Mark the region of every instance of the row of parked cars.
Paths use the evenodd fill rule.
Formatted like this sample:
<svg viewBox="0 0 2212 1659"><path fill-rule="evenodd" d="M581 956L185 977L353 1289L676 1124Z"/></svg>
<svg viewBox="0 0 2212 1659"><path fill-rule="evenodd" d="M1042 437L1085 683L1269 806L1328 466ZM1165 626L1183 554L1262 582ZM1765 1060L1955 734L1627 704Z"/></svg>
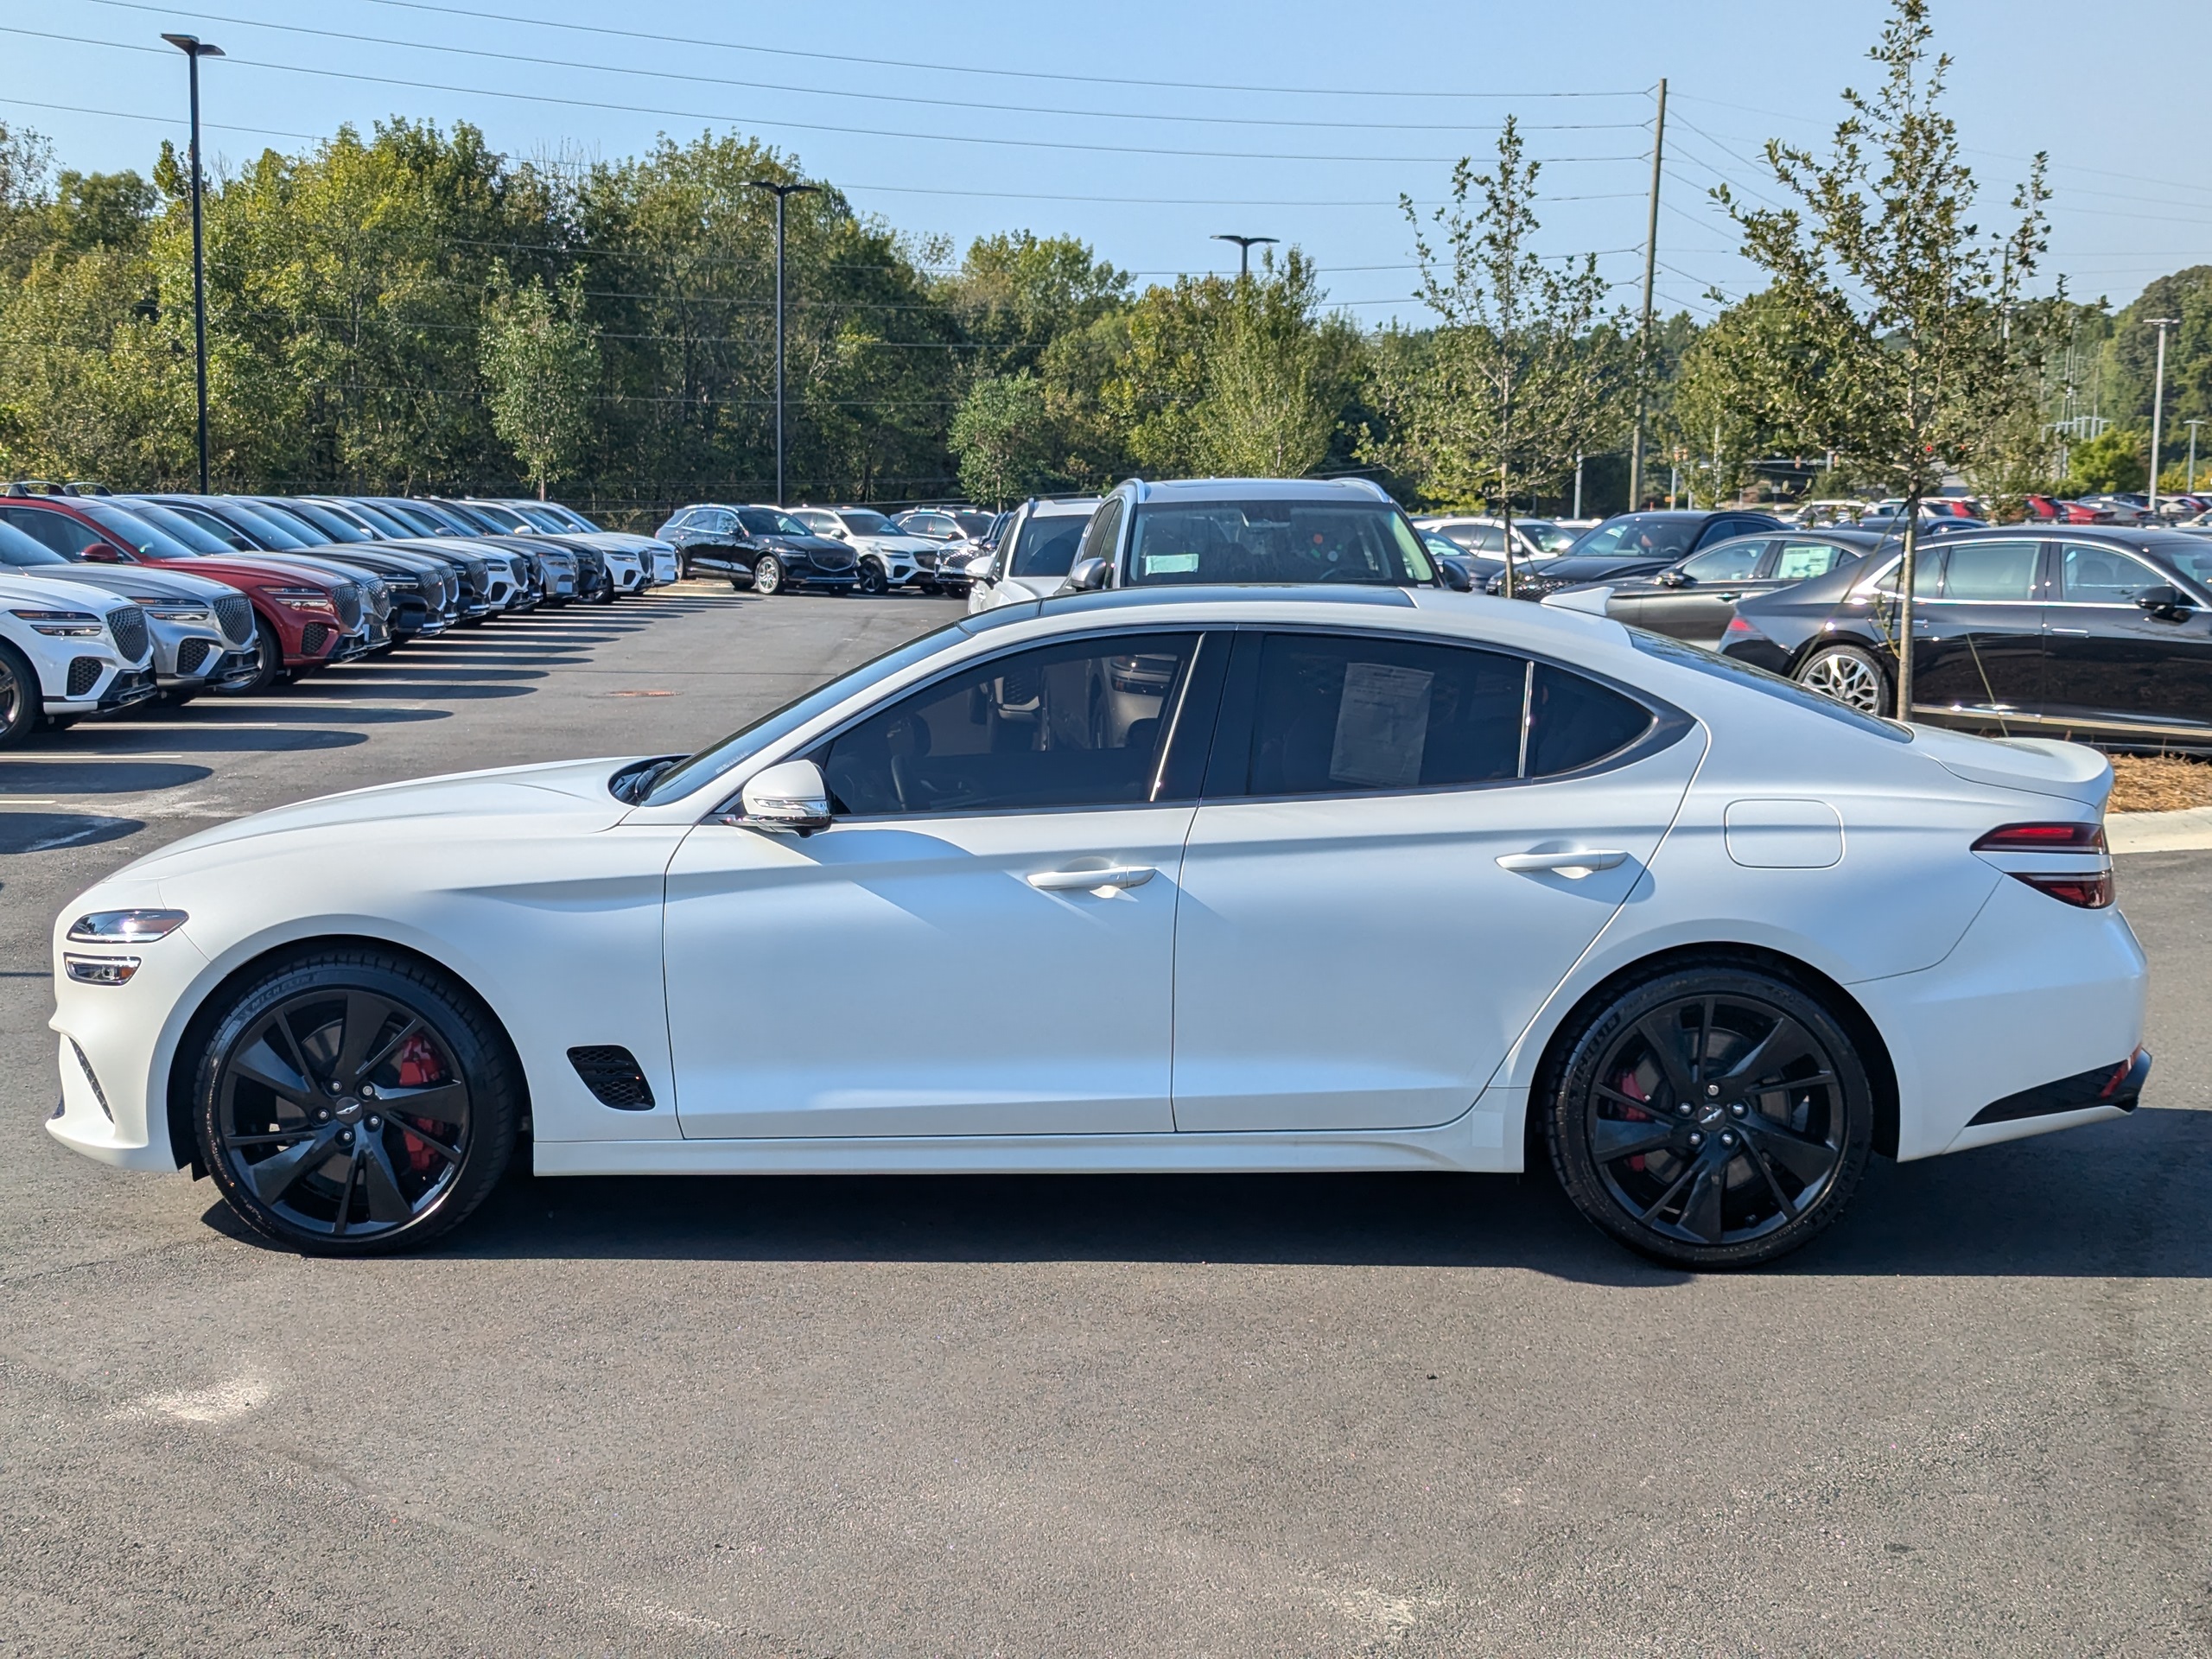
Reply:
<svg viewBox="0 0 2212 1659"><path fill-rule="evenodd" d="M507 613L576 603L607 603L677 579L677 550L653 537L607 531L561 504L520 500L113 493L93 487L16 481L0 490L0 748L36 732L157 699L178 705L204 695L240 695Z"/></svg>
<svg viewBox="0 0 2212 1659"><path fill-rule="evenodd" d="M1915 694L1910 716L1972 730L2070 735L2110 748L2212 752L2212 527L2029 524L1999 528L1955 514L1921 542L1914 587ZM1581 531L1558 551L1516 554L1512 597L1602 614L1790 679L1871 715L1895 715L1902 545L1892 524L1796 528L1767 513L1733 510L1625 512ZM1094 589L1178 584L1330 582L1444 587L1504 594L1503 552L1470 550L1478 520L1409 521L1381 489L1363 480L1131 480L1103 497L1036 498L1013 512L991 551L969 562L971 611Z"/></svg>
<svg viewBox="0 0 2212 1659"><path fill-rule="evenodd" d="M657 537L674 548L684 578L708 574L726 578L734 589L769 596L798 589L880 594L902 590L958 596L968 592L967 563L993 543L995 529L1006 517L962 505L918 508L890 517L873 508L851 505L781 507L760 504L698 503L679 508L658 529Z"/></svg>

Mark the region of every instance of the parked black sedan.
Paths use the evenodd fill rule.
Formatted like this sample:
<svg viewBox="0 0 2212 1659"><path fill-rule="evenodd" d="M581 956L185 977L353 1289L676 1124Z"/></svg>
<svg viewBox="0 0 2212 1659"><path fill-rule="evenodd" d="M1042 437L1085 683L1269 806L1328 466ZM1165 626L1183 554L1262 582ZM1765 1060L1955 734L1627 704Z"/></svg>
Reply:
<svg viewBox="0 0 2212 1659"><path fill-rule="evenodd" d="M803 586L849 593L860 580L855 549L842 541L813 533L802 523L774 507L702 505L680 509L654 533L677 548L681 575L687 579L696 570L727 575L734 589L747 588L764 597Z"/></svg>
<svg viewBox="0 0 2212 1659"><path fill-rule="evenodd" d="M2072 736L2107 747L2212 751L2212 547L2201 537L2145 527L2055 526L1972 531L1921 549L1914 588L1915 686L1911 716L1980 731ZM1722 653L1795 678L1871 713L1894 711L1897 556L1886 552L1777 594L1741 601L1723 639Z"/></svg>
<svg viewBox="0 0 2212 1659"><path fill-rule="evenodd" d="M1556 607L1588 611L1708 647L1718 645L1738 601L1754 595L1776 592L1863 559L1884 544L1880 534L1840 529L1744 535L1715 544L1652 574L1549 593L1543 602Z"/></svg>
<svg viewBox="0 0 2212 1659"><path fill-rule="evenodd" d="M1534 601L1562 588L1652 574L1720 541L1760 531L1778 531L1783 528L1779 520L1765 513L1732 509L1718 512L1662 510L1618 514L1590 529L1563 553L1550 560L1525 565L1516 560L1513 574L1513 596ZM1503 573L1486 588L1492 594L1503 591Z"/></svg>

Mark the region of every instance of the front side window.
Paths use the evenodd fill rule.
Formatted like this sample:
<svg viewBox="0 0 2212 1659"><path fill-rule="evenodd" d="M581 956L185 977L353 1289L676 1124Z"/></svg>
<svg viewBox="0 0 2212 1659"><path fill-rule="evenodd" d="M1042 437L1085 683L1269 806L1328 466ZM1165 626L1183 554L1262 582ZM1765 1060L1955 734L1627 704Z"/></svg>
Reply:
<svg viewBox="0 0 2212 1659"><path fill-rule="evenodd" d="M1200 649L1200 633L1177 632L1084 639L1032 648L972 665L904 697L859 722L817 751L838 815L867 817L1142 804L1185 794L1162 778L1161 764L1177 698Z"/></svg>
<svg viewBox="0 0 2212 1659"><path fill-rule="evenodd" d="M2101 545L2069 543L2063 548L2061 561L2061 594L2066 603L2133 604L2137 594L2150 587L2168 584L2168 579L2120 550Z"/></svg>
<svg viewBox="0 0 2212 1659"><path fill-rule="evenodd" d="M1685 562L1680 568L1683 575L1699 582L1743 581L1753 578L1767 543L1762 539L1727 543L1710 549Z"/></svg>
<svg viewBox="0 0 2212 1659"><path fill-rule="evenodd" d="M1064 576L1070 573L1091 515L1087 514L1031 515L1023 520L1010 556L1007 574L1015 576Z"/></svg>
<svg viewBox="0 0 2212 1659"><path fill-rule="evenodd" d="M1131 584L1342 582L1395 585L1428 585L1434 581L1433 565L1414 532L1395 508L1385 503L1314 503L1300 500L1240 500L1225 502L1151 502L1137 505L1126 576Z"/></svg>
<svg viewBox="0 0 2212 1659"><path fill-rule="evenodd" d="M1621 515L1589 531L1573 544L1573 551L1580 556L1677 558L1689 552L1701 521L1688 515L1668 512L1643 512Z"/></svg>
<svg viewBox="0 0 2212 1659"><path fill-rule="evenodd" d="M0 508L0 520L20 530L66 558L75 559L88 548L102 544L102 538L89 527L63 514L34 508Z"/></svg>
<svg viewBox="0 0 2212 1659"><path fill-rule="evenodd" d="M2037 572L2041 544L2032 540L1961 542L1949 548L1942 596L1948 600L1986 602L2028 601L2035 597Z"/></svg>
<svg viewBox="0 0 2212 1659"><path fill-rule="evenodd" d="M1503 551L1504 545L1504 532L1501 525L1469 524L1448 526L1442 533L1464 550L1474 552L1494 553Z"/></svg>
<svg viewBox="0 0 2212 1659"><path fill-rule="evenodd" d="M749 508L741 511L737 517L745 530L750 534L807 537L812 534L806 526L786 514L769 509Z"/></svg>

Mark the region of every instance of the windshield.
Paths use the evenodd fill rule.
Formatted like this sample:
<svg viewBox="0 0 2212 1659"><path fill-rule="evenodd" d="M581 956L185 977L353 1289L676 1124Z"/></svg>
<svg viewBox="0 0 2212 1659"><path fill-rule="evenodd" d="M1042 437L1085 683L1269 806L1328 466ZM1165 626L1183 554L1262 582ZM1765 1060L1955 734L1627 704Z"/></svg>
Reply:
<svg viewBox="0 0 2212 1659"><path fill-rule="evenodd" d="M807 537L815 535L806 526L785 514L767 509L748 508L740 512L738 516L744 529L750 534Z"/></svg>
<svg viewBox="0 0 2212 1659"><path fill-rule="evenodd" d="M276 550L296 550L315 544L312 539L289 528L271 516L257 511L251 505L233 499L226 499L221 504L223 512L243 526L249 535L259 538L268 549Z"/></svg>
<svg viewBox="0 0 2212 1659"><path fill-rule="evenodd" d="M1579 536L1579 531L1555 524L1532 523L1529 531L1541 550L1547 554L1562 553L1573 545Z"/></svg>
<svg viewBox="0 0 2212 1659"><path fill-rule="evenodd" d="M0 563L13 566L70 565L71 562L13 525L0 522Z"/></svg>
<svg viewBox="0 0 2212 1659"><path fill-rule="evenodd" d="M568 532L575 529L548 507L527 505L515 509L524 520L524 528L541 531Z"/></svg>
<svg viewBox="0 0 2212 1659"><path fill-rule="evenodd" d="M897 646L833 681L809 691L713 746L678 763L661 776L642 805L662 805L695 793L753 755L845 699L946 648L956 639L961 625L955 623Z"/></svg>
<svg viewBox="0 0 2212 1659"><path fill-rule="evenodd" d="M101 501L79 499L75 505L112 537L120 539L143 556L155 559L189 559L199 556L196 550L172 535L134 514Z"/></svg>
<svg viewBox="0 0 2212 1659"><path fill-rule="evenodd" d="M257 499L251 503L251 509L262 519L273 524L302 541L303 545L321 547L328 544L329 537L320 526L284 504Z"/></svg>
<svg viewBox="0 0 2212 1659"><path fill-rule="evenodd" d="M366 530L349 521L343 516L321 505L296 500L289 500L283 505L289 514L312 525L334 542L360 543L375 539Z"/></svg>
<svg viewBox="0 0 2212 1659"><path fill-rule="evenodd" d="M846 510L836 514L849 532L855 534L872 536L896 535L901 533L889 519L880 513L871 510Z"/></svg>
<svg viewBox="0 0 2212 1659"><path fill-rule="evenodd" d="M2156 553L2184 575L2202 587L2212 588L2212 543L2199 547L2183 546L2177 548L2162 542L2155 550Z"/></svg>
<svg viewBox="0 0 2212 1659"><path fill-rule="evenodd" d="M231 544L198 523L164 505L148 502L133 502L130 512L158 528L166 531L199 554L223 556L238 550Z"/></svg>
<svg viewBox="0 0 2212 1659"><path fill-rule="evenodd" d="M388 538L410 537L420 533L394 517L363 501L349 499L345 505L346 510Z"/></svg>
<svg viewBox="0 0 2212 1659"><path fill-rule="evenodd" d="M504 531L526 531L537 527L515 509L495 504L472 504L474 510Z"/></svg>
<svg viewBox="0 0 2212 1659"><path fill-rule="evenodd" d="M568 531L597 534L601 527L574 509L559 503L547 502L537 509L554 520L551 527Z"/></svg>
<svg viewBox="0 0 2212 1659"><path fill-rule="evenodd" d="M1593 528L1572 544L1576 556L1603 556L1624 557L1662 557L1671 561L1688 552L1704 521L1701 516L1648 512L1621 515Z"/></svg>
<svg viewBox="0 0 2212 1659"><path fill-rule="evenodd" d="M1383 503L1349 504L1246 500L1216 503L1154 503L1138 505L1126 580L1131 584L1342 582L1427 586L1434 581L1434 566L1414 531L1395 507Z"/></svg>
<svg viewBox="0 0 2212 1659"><path fill-rule="evenodd" d="M978 511L953 512L950 516L962 536L972 539L982 539L989 534L995 515Z"/></svg>
<svg viewBox="0 0 2212 1659"><path fill-rule="evenodd" d="M402 534L434 535L449 533L433 516L421 511L412 504L381 499L376 505L385 516L409 527Z"/></svg>
<svg viewBox="0 0 2212 1659"><path fill-rule="evenodd" d="M1009 556L1007 574L1014 576L1067 575L1091 515L1087 512L1032 516L1022 523Z"/></svg>

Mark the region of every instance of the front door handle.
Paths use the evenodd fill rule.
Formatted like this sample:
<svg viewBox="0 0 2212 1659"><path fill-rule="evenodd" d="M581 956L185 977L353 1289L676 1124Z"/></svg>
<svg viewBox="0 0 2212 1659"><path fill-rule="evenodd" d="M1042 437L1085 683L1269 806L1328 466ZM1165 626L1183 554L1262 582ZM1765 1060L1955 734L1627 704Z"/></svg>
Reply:
<svg viewBox="0 0 2212 1659"><path fill-rule="evenodd" d="M1740 600L1743 596L1740 592L1724 592L1713 595L1714 599L1719 601L1732 604Z"/></svg>
<svg viewBox="0 0 2212 1659"><path fill-rule="evenodd" d="M1026 879L1030 885L1041 891L1093 891L1134 888L1148 881L1158 873L1153 867L1117 867L1095 869L1054 870L1029 874Z"/></svg>
<svg viewBox="0 0 2212 1659"><path fill-rule="evenodd" d="M2087 637L2091 631L2086 628L2053 627L2049 630L2051 634Z"/></svg>
<svg viewBox="0 0 2212 1659"><path fill-rule="evenodd" d="M1579 850L1564 852L1529 853L1501 855L1496 861L1499 867L1512 873L1552 873L1573 880L1582 879L1593 873L1615 868L1626 861L1628 854L1617 850Z"/></svg>

